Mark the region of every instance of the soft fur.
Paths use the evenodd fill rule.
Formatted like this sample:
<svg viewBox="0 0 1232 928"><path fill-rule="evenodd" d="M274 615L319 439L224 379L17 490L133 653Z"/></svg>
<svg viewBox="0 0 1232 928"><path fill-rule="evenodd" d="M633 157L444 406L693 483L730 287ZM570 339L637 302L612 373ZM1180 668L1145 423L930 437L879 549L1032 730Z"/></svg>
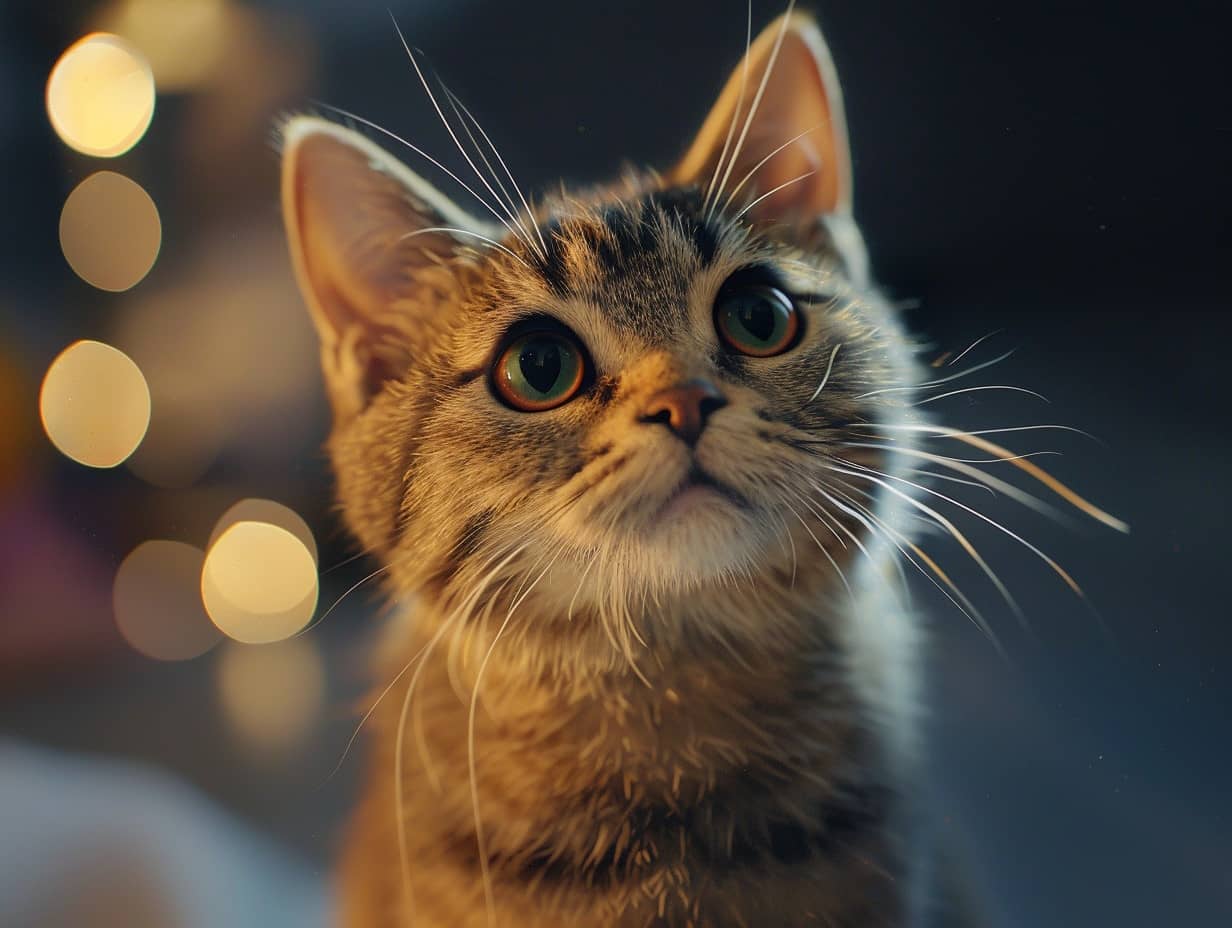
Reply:
<svg viewBox="0 0 1232 928"><path fill-rule="evenodd" d="M294 118L285 128L284 200L295 267L322 337L322 357L337 424L329 441L343 516L354 535L378 560L400 610L380 654L370 773L341 872L345 926L433 928L906 926L919 917L921 870L913 821L916 633L899 596L894 556L909 543L904 501L865 474L896 474L901 466L870 444L877 424L906 423L919 370L895 312L867 283L863 248L850 213L850 173L838 86L813 22L797 14L773 23L755 43L680 166L664 175L638 171L607 187L538 200L527 210L511 195L506 229L467 215L364 136L316 118ZM593 379L578 398L546 413L516 412L495 398L489 373L505 332L525 316L550 316L574 332L594 360ZM777 358L741 357L716 338L713 303L723 281L751 266L774 278L804 316L802 341ZM660 423L642 421L651 394L695 377L717 385L726 399L692 448ZM671 509L681 482L695 466L729 489ZM756 116L741 128L769 68ZM909 450L911 432L892 436Z"/></svg>

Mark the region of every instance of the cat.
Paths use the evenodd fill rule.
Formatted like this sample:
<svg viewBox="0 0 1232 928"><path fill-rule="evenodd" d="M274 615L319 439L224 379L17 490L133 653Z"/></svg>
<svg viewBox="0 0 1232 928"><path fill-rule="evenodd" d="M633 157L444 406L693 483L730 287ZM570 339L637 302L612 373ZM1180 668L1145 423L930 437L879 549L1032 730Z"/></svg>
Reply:
<svg viewBox="0 0 1232 928"><path fill-rule="evenodd" d="M293 266L317 330L334 425L328 443L342 516L403 607L379 649L370 770L340 868L342 924L356 928L626 928L770 928L920 925L936 889L919 791L919 628L902 595L902 563L926 569L961 604L965 599L913 540L920 514L936 513L913 478L928 437L949 436L1008 457L988 440L931 425L912 405L929 376L894 307L874 288L852 206L852 174L840 89L827 47L813 19L790 9L754 39L681 160L664 173L630 170L611 185L527 200L481 128L448 92L432 97L478 180L457 178L494 218L472 216L363 134L316 116L293 116L283 127L283 205Z"/></svg>

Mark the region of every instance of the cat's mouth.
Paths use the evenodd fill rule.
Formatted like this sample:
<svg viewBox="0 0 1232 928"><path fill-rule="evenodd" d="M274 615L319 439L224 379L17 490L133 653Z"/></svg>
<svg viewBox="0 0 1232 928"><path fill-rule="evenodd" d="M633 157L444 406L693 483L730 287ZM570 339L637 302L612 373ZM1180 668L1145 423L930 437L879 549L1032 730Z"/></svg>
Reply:
<svg viewBox="0 0 1232 928"><path fill-rule="evenodd" d="M749 502L741 493L718 479L694 463L682 479L662 503L656 514L656 519L664 521L679 518L695 507L721 500L740 509L749 509Z"/></svg>

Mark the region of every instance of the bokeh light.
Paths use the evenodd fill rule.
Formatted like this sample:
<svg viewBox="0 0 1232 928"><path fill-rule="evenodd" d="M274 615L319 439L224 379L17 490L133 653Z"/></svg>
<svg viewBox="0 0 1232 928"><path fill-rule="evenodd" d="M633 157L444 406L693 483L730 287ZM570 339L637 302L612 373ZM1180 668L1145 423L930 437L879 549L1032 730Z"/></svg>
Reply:
<svg viewBox="0 0 1232 928"><path fill-rule="evenodd" d="M149 64L138 50L119 36L96 32L80 40L66 50L51 71L46 88L46 106L52 126L65 144L84 154L100 157L115 157L127 151L140 140L151 122L155 99L154 78Z"/></svg>
<svg viewBox="0 0 1232 928"><path fill-rule="evenodd" d="M83 180L66 199L61 214L59 232L62 251L71 268L83 279L99 289L116 292L128 290L144 278L155 262L161 245L161 223L157 207L141 186L123 175L108 171L100 171Z"/></svg>
<svg viewBox="0 0 1232 928"><path fill-rule="evenodd" d="M226 58L226 54L238 11L225 0L177 0L173 3L163 0L117 0L106 7L98 23L103 31L123 36L142 50L148 60L160 93L183 91L201 86L215 77Z"/></svg>
<svg viewBox="0 0 1232 928"><path fill-rule="evenodd" d="M225 718L246 745L259 752L274 752L287 750L302 742L319 720L324 699L325 685L323 662L317 646L307 638L298 638L274 644L254 646L230 643L222 652L218 665L219 698Z"/></svg>
<svg viewBox="0 0 1232 928"><path fill-rule="evenodd" d="M315 610L318 594L318 575L313 554L298 537L280 526L258 521L238 521L223 531L210 547L201 576L202 598L210 618L228 636L243 643L258 644L280 641L302 629L310 620Z"/></svg>
<svg viewBox="0 0 1232 928"><path fill-rule="evenodd" d="M183 488L197 483L221 455L243 459L245 468L267 471L287 468L317 441L321 424L319 363L316 338L290 273L280 220L271 210L253 227L227 227L225 233L198 238L190 249L177 253L177 260L116 302L111 341L135 359L147 377L155 407L148 435L126 466L142 479L159 487Z"/></svg>
<svg viewBox="0 0 1232 928"><path fill-rule="evenodd" d="M189 544L166 540L153 540L142 543L125 558L118 569L113 586L113 604L116 622L121 634L135 650L152 658L168 661L187 660L205 653L221 639L222 635L205 613L200 596L200 578L205 556L203 551Z"/></svg>
<svg viewBox="0 0 1232 928"><path fill-rule="evenodd" d="M81 340L66 348L51 364L44 378L40 394L40 415L49 440L66 456L84 465L101 468L113 467L124 461L139 445L148 427L151 409L150 394L141 370L126 354L98 341Z"/></svg>
<svg viewBox="0 0 1232 928"><path fill-rule="evenodd" d="M234 524L244 521L267 523L284 529L299 539L312 557L314 564L318 563L318 551L316 542L312 532L306 521L292 509L284 505L268 499L248 498L238 502L226 510L215 525L209 541L209 547L213 546L222 535Z"/></svg>

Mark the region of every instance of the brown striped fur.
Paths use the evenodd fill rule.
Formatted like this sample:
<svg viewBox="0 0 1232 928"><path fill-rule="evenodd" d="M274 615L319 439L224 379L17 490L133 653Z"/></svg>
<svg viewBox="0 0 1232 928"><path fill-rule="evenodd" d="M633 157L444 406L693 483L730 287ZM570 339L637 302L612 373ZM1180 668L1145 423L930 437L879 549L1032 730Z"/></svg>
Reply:
<svg viewBox="0 0 1232 928"><path fill-rule="evenodd" d="M368 724L375 747L342 869L342 923L353 928L641 928L773 928L913 925L918 877L912 820L915 623L898 598L889 550L875 539L855 502L897 527L899 509L858 478L827 498L822 463L836 455L894 468L875 452L842 448L861 424L900 419L919 371L895 313L868 284L860 238L850 215L850 176L838 89L815 25L800 15L776 22L751 46L746 94L738 71L680 167L665 175L631 172L615 185L539 200L518 235L468 216L363 136L314 118L286 125L284 199L295 266L318 328L336 426L329 442L343 515L357 539L382 562L391 596L401 605L377 660L378 692L394 680ZM505 331L529 315L552 317L576 334L593 360L594 376L578 398L548 413L518 413L495 399L488 374ZM792 295L804 317L804 336L788 353L764 360L725 353L714 334L713 300L726 279L753 268ZM783 49L726 191L776 147L821 118L820 132L765 163L731 202L705 200L729 125L740 127L778 35ZM693 448L644 418L649 396L699 376L720 385L726 399ZM724 489L673 522L658 517L692 467ZM816 174L754 203L804 164ZM906 388L891 398L865 395L885 386Z"/></svg>

